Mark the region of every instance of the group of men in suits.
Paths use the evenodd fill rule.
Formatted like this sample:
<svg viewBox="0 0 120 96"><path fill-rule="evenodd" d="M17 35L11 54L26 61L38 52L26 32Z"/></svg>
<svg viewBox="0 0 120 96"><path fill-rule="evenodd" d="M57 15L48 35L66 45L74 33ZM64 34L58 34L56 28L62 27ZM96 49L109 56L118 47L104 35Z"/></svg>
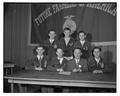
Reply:
<svg viewBox="0 0 120 96"><path fill-rule="evenodd" d="M103 59L101 57L101 48L99 47L94 47L91 51L91 44L84 38L86 38L86 34L84 31L80 31L78 34L78 40L76 41L72 38L70 33L71 33L69 28L65 28L64 31L64 37L60 39L61 40L56 39L56 34L54 30L50 30L48 34L49 35L49 39L45 40L43 44L41 45L36 46L33 51L34 52L34 56L29 60L28 61L26 65L26 69L42 71L43 70L55 71L60 72L65 72L63 71L72 72L85 72L89 71L95 74L99 74L104 72L104 67L105 67ZM48 86L49 87L43 87L41 88L42 92L53 92L53 88ZM45 54L46 52L46 47L47 49L47 54ZM92 56L90 59L90 54L92 54Z"/></svg>
<svg viewBox="0 0 120 96"><path fill-rule="evenodd" d="M71 36L71 31L69 28L65 28L64 31L64 37L60 39L61 40L56 39L56 34L54 30L50 30L48 34L49 35L49 39L45 40L43 44L43 45L36 46L34 50L34 57L28 61L27 66L26 64L26 69L32 69L41 71L42 70L58 71L60 72L65 71L76 72L80 72L91 71L94 73L103 73L104 66L104 62L102 58L101 57L101 48L99 47L94 47L91 51L91 44L87 41L86 40L86 34L84 31L80 31L78 34L78 39L76 42ZM47 55L44 54L46 50L46 46L47 48ZM90 58L89 58L91 53L92 53L92 57Z"/></svg>

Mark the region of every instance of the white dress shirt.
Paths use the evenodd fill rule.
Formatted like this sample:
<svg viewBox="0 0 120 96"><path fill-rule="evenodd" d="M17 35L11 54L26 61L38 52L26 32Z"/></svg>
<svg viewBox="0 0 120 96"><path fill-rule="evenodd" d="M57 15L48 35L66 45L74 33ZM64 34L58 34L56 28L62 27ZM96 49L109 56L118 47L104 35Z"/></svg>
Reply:
<svg viewBox="0 0 120 96"><path fill-rule="evenodd" d="M97 63L98 64L100 60L100 58L95 58L95 59Z"/></svg>
<svg viewBox="0 0 120 96"><path fill-rule="evenodd" d="M80 59L75 59L77 65L79 63Z"/></svg>
<svg viewBox="0 0 120 96"><path fill-rule="evenodd" d="M62 58L58 58L58 59L60 63L61 64L62 64L63 58L62 56Z"/></svg>
<svg viewBox="0 0 120 96"><path fill-rule="evenodd" d="M80 42L82 46L83 46L85 42L85 40L81 41Z"/></svg>
<svg viewBox="0 0 120 96"><path fill-rule="evenodd" d="M49 39L50 43L52 44L54 41L54 39Z"/></svg>

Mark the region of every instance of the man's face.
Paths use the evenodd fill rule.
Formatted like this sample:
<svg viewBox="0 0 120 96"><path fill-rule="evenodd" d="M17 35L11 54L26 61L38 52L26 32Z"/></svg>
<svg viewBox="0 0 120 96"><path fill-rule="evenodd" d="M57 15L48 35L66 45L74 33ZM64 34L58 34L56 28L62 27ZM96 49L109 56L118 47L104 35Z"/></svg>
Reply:
<svg viewBox="0 0 120 96"><path fill-rule="evenodd" d="M50 31L49 34L50 39L54 39L56 35L54 31Z"/></svg>
<svg viewBox="0 0 120 96"><path fill-rule="evenodd" d="M94 57L99 58L101 54L101 53L99 49L94 49L93 53Z"/></svg>
<svg viewBox="0 0 120 96"><path fill-rule="evenodd" d="M44 51L43 47L38 47L36 50L39 56L40 54L40 56L43 55Z"/></svg>
<svg viewBox="0 0 120 96"><path fill-rule="evenodd" d="M85 40L86 36L84 33L80 33L79 36L79 37L81 41Z"/></svg>
<svg viewBox="0 0 120 96"><path fill-rule="evenodd" d="M75 49L74 51L74 55L76 59L79 59L82 54L81 50L79 49Z"/></svg>
<svg viewBox="0 0 120 96"><path fill-rule="evenodd" d="M65 37L70 37L70 30L64 30L64 33Z"/></svg>
<svg viewBox="0 0 120 96"><path fill-rule="evenodd" d="M56 53L59 58L61 58L63 55L63 50L61 49L57 49L57 52Z"/></svg>

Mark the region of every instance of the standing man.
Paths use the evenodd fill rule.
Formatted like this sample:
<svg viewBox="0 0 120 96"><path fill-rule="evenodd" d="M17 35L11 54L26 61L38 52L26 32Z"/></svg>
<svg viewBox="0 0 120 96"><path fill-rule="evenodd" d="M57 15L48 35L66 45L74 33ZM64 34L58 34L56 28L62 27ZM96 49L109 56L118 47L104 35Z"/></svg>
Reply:
<svg viewBox="0 0 120 96"><path fill-rule="evenodd" d="M48 39L44 41L44 44L47 48L47 54L49 58L50 62L53 56L54 58L56 55L56 51L55 53L57 46L58 48L58 40L55 38L56 36L55 30L51 29L50 31L49 29L49 35L48 33L49 37Z"/></svg>
<svg viewBox="0 0 120 96"><path fill-rule="evenodd" d="M79 38L75 43L74 47L79 47L81 49L82 53L81 59L82 58L88 59L90 55L91 48L91 44L87 41L86 40L86 33L84 31L80 31L78 34L78 38Z"/></svg>
<svg viewBox="0 0 120 96"><path fill-rule="evenodd" d="M68 28L64 28L64 37L60 39L59 46L59 47L63 49L64 53L64 57L68 60L72 59L72 55L74 54L72 54L74 46L75 41L74 40L71 36L71 30Z"/></svg>

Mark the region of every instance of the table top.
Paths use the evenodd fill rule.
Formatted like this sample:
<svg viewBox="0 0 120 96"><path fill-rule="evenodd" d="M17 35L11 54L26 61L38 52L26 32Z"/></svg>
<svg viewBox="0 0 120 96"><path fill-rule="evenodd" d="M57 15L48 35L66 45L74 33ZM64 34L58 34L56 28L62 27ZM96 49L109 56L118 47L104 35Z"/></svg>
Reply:
<svg viewBox="0 0 120 96"><path fill-rule="evenodd" d="M76 82L87 82L102 83L109 83L116 84L116 76L115 72L110 73L98 74L94 74L90 72L76 73L71 73L71 75L68 75L58 74L58 72L42 71L41 71L26 70L22 71L21 71L11 75L6 76L3 78L12 79L18 79L29 80L27 79L32 80L42 80L57 81L61 81Z"/></svg>

